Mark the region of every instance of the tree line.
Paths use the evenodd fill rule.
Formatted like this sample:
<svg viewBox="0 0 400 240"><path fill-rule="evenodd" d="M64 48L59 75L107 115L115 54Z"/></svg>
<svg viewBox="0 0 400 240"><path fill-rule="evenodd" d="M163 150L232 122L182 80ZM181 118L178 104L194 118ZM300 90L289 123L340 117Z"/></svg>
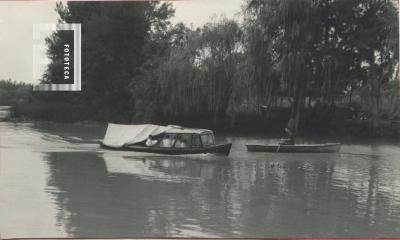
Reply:
<svg viewBox="0 0 400 240"><path fill-rule="evenodd" d="M345 115L337 110L338 98L349 106L364 102L373 127L377 128L382 114L385 94L391 97L389 114L392 118L399 117L398 83L393 80L398 76L399 40L398 9L392 0L244 0L240 14L243 19L240 23L234 19L220 18L194 29L182 23L172 24L170 20L174 13L173 5L165 2L79 2L57 3L56 10L59 15L59 22L82 24L82 92L70 93L34 93L34 99L42 105L58 103L70 106L71 114L79 118L126 123L148 122L166 124L182 124L217 128L230 127L237 128L251 126L252 122L283 127L290 117L296 120L296 128L301 129L311 120L328 123L333 115ZM62 81L57 73L60 66L60 47L63 43L64 33L55 33L46 41L51 62L43 78L43 82L56 83ZM36 117L47 118L43 112ZM56 121L58 114L50 114ZM57 113L57 107L51 110Z"/></svg>

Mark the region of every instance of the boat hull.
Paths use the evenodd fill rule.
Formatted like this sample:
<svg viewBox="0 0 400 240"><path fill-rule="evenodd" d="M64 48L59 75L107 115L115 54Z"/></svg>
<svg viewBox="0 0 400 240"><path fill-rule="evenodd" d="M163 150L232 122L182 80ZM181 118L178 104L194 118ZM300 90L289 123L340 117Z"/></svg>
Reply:
<svg viewBox="0 0 400 240"><path fill-rule="evenodd" d="M228 156L229 155L232 144L233 143L230 143L218 145L208 147L194 148L170 148L154 147L140 146L136 145L126 146L119 148L115 148L107 146L101 143L101 147L103 148L115 150L131 151L138 152L153 153L158 154L173 155L196 154L202 154L209 153Z"/></svg>
<svg viewBox="0 0 400 240"><path fill-rule="evenodd" d="M286 152L307 153L330 153L339 152L341 147L341 143L328 143L324 144L310 144L288 145L246 145L248 151L253 152Z"/></svg>

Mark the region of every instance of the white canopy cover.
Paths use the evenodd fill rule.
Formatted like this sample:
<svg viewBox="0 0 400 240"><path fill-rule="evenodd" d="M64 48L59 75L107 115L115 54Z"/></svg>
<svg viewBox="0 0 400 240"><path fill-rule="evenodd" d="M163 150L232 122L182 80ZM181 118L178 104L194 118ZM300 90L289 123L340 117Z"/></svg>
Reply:
<svg viewBox="0 0 400 240"><path fill-rule="evenodd" d="M149 135L157 135L165 132L169 130L177 128L181 128L182 127L172 125L166 126L162 126L149 124L135 125L125 125L109 123L107 129L105 136L103 140L103 144L110 147L117 148L123 147L124 145L128 145L138 143L146 140Z"/></svg>

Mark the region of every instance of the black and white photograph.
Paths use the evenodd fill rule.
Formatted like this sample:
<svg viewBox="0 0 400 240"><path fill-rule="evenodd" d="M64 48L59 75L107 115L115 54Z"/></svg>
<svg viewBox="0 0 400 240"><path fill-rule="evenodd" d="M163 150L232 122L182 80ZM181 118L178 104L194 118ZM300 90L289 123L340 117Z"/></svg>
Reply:
<svg viewBox="0 0 400 240"><path fill-rule="evenodd" d="M399 2L395 0L179 0L161 1L139 0L102 1L52 0L0 0L0 239L40 239L227 238L400 238L400 84L399 61Z"/></svg>

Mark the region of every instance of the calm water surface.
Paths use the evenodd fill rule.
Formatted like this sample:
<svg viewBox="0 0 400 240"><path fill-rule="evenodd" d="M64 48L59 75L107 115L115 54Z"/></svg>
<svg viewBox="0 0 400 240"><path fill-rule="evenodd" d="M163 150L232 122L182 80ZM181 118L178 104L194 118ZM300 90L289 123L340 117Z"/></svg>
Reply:
<svg viewBox="0 0 400 240"><path fill-rule="evenodd" d="M105 127L94 127L78 125L50 124L17 124L0 122L0 232L2 238L27 237L156 237L162 236L231 237L317 237L322 236L355 237L400 236L400 141L377 141L340 139L345 143L341 151L347 154L306 154L250 153L246 151L244 144L273 142L277 140L255 137L219 137L219 141L233 141L233 147L229 157L202 156L198 157L168 157L99 149L96 141L104 136Z"/></svg>

